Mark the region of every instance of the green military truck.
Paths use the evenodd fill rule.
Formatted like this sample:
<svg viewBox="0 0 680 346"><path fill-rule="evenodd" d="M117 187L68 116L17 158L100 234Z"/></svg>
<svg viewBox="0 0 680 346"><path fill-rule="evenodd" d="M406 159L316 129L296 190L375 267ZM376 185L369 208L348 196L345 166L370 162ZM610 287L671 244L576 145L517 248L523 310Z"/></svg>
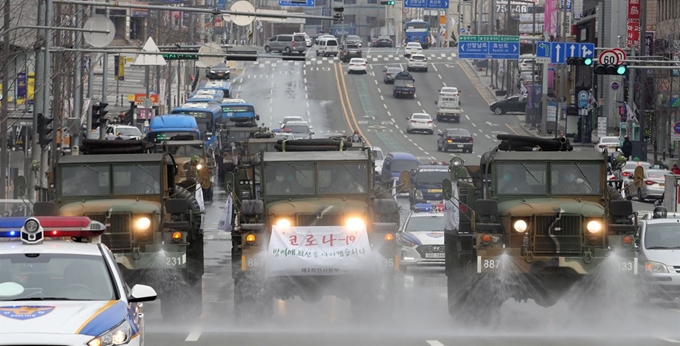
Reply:
<svg viewBox="0 0 680 346"><path fill-rule="evenodd" d="M156 152L167 152L172 155L177 166L177 174L175 178L175 183L181 186L187 187L197 183L201 185L204 198L207 201L213 201L213 190L212 177L215 166L215 159L208 152L203 141L199 140L173 140L169 141L163 141Z"/></svg>
<svg viewBox="0 0 680 346"><path fill-rule="evenodd" d="M352 143L342 139L310 139L302 140L279 141L275 146L276 152L263 151L253 157L253 165L241 169L234 184L235 194L241 197L240 209L236 215L232 234L233 248L234 307L237 320L267 318L273 312L273 299L291 299L297 296L307 302L314 302L329 294L350 300L356 316L366 316L393 307L394 277L399 265L397 246L393 239L399 225L398 205L389 192L374 190L373 178L374 160L370 148L352 148Z"/></svg>
<svg viewBox="0 0 680 346"><path fill-rule="evenodd" d="M81 155L65 156L60 158L55 168L51 183L53 201L40 203L34 207L35 215L85 216L105 224L108 230L101 238L112 252L128 284L142 283L160 288L161 310L164 319L198 318L202 312L202 280L204 265L203 231L201 227L201 208L195 197L195 191L187 190L176 184L177 167L173 156L167 153L151 153L153 144L142 141L86 140L80 148Z"/></svg>
<svg viewBox="0 0 680 346"><path fill-rule="evenodd" d="M272 138L273 134L263 127L251 126L237 126L234 124L223 125L218 130L216 135L217 139L214 150L218 174L218 184L224 184L227 172L233 172L240 163L239 161L242 156L246 155L245 150L245 144L249 139L260 138Z"/></svg>
<svg viewBox="0 0 680 346"><path fill-rule="evenodd" d="M552 306L582 279L598 280L592 274L606 266L604 261L619 261L612 266L631 276L637 275L637 259L634 242L637 220L630 201L625 201L613 194L606 181L606 156L591 150L575 152L566 139L556 140L521 136L499 135L501 142L497 148L483 155L479 166L466 166L473 182L473 195L467 194L465 203L460 204L460 225L458 229L450 227L445 230L446 272L448 284L448 304L450 316L466 321L473 320L485 321L492 317L506 299L531 300L544 307ZM463 197L458 171L454 170L450 181L444 181L444 196L449 200L453 194L452 188L458 185ZM462 160L458 159L456 166L462 167Z"/></svg>

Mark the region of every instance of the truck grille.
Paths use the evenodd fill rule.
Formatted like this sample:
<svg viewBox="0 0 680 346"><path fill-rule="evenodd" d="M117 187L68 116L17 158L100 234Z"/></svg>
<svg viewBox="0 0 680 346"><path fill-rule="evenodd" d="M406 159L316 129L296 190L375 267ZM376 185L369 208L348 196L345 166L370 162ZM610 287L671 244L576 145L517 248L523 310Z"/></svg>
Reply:
<svg viewBox="0 0 680 346"><path fill-rule="evenodd" d="M297 218L296 226L340 226L344 225L345 215L341 214L325 214L322 218L318 219L316 214L309 215L299 214L298 213Z"/></svg>
<svg viewBox="0 0 680 346"><path fill-rule="evenodd" d="M130 213L113 213L109 219L110 225L107 225L106 213L94 213L92 214L86 214L90 219L104 223L107 227L106 230L102 236L102 242L108 246L112 251L119 250L129 250L132 246L132 239L131 228L132 222Z"/></svg>
<svg viewBox="0 0 680 346"><path fill-rule="evenodd" d="M534 217L533 238L534 252L538 254L580 254L582 247L582 219L580 215L562 215L560 219L556 221L558 215L538 215Z"/></svg>

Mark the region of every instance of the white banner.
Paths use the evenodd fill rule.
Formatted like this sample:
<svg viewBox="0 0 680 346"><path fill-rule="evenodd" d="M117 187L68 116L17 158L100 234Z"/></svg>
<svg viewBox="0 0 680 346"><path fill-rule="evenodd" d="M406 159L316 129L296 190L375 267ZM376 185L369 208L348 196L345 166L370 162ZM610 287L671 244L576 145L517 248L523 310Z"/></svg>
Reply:
<svg viewBox="0 0 680 346"><path fill-rule="evenodd" d="M453 198L449 200L445 200L444 207L445 230L450 231L458 231L460 223L459 202L459 194L457 184L456 182L452 182Z"/></svg>
<svg viewBox="0 0 680 346"><path fill-rule="evenodd" d="M358 231L352 232L341 226L306 227L293 227L281 229L274 225L265 262L266 276L270 277L283 276L345 275L370 272L375 270L376 259L380 254L373 254L365 227Z"/></svg>
<svg viewBox="0 0 680 346"><path fill-rule="evenodd" d="M232 194L229 194L226 201L221 217L219 221L217 229L222 231L226 231L228 232L232 231L232 227L231 223L232 221L233 205Z"/></svg>
<svg viewBox="0 0 680 346"><path fill-rule="evenodd" d="M200 207L201 213L201 228L202 230L205 224L205 206L202 189L200 184L197 184L195 197Z"/></svg>

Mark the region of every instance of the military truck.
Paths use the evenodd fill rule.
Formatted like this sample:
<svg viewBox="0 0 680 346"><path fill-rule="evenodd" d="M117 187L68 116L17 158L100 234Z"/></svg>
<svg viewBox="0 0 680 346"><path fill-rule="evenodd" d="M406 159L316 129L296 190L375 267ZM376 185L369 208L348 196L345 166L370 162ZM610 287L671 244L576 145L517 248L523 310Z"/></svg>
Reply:
<svg viewBox="0 0 680 346"><path fill-rule="evenodd" d="M175 177L175 183L183 187L194 186L197 182L201 185L203 196L206 201L212 201L213 197L213 192L212 177L215 166L215 158L208 154L203 141L199 140L172 140L162 142L161 146L156 151L166 152L172 155L177 166L177 174Z"/></svg>
<svg viewBox="0 0 680 346"><path fill-rule="evenodd" d="M234 283L234 307L237 320L265 318L272 313L274 298L291 299L297 296L307 302L314 302L329 294L351 300L352 309L357 316L369 316L379 312L388 312L393 305L394 275L398 270L399 260L394 234L399 228L399 216L397 203L388 190L373 189L374 158L369 147L353 147L351 142L344 139L309 139L303 140L278 141L275 146L276 152L263 151L253 157L253 165L240 171L234 185L236 195L241 197L241 208L236 216L232 236L233 275ZM344 251L333 251L334 240Z"/></svg>
<svg viewBox="0 0 680 346"><path fill-rule="evenodd" d="M108 246L129 285L141 283L160 288L161 310L164 319L186 319L199 317L202 312L202 279L204 268L203 232L201 222L201 208L195 197L195 192L176 185L177 166L173 156L167 153L151 153L154 144L133 140L125 141L90 140L85 139L80 148L81 155L64 156L59 159L50 183L54 197L53 201L35 204L34 211L37 215L86 216L107 226L107 232L102 237L102 242Z"/></svg>
<svg viewBox="0 0 680 346"><path fill-rule="evenodd" d="M498 135L499 146L483 155L479 166L465 166L472 177L475 193L467 196L467 203L461 203L461 223L458 229L450 227L445 230L446 272L448 284L448 308L451 316L466 321L488 321L506 299L531 300L544 307L552 306L582 279L597 280L592 274L601 269L608 257L618 261L615 267L631 277L637 274L637 258L634 248L637 220L631 203L612 194L606 183L606 157L595 151L573 151L567 139L545 139L522 136ZM443 185L444 199L451 199L456 185L461 186L459 170L455 170ZM458 157L455 166L462 167L464 162ZM608 256L615 252L617 257ZM468 218L470 223L462 224Z"/></svg>
<svg viewBox="0 0 680 346"><path fill-rule="evenodd" d="M227 173L233 172L240 163L239 158L245 154L245 144L248 139L259 137L269 138L273 136L269 132L266 128L254 126L237 126L234 124L222 124L218 130L216 135L218 139L216 142L215 157L218 173L218 183L223 185Z"/></svg>

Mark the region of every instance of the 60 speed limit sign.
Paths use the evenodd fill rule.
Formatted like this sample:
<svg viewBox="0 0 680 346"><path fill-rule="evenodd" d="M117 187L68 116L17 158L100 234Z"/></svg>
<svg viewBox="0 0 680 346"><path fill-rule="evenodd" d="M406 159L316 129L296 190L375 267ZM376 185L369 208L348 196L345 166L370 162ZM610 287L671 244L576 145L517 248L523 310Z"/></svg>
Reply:
<svg viewBox="0 0 680 346"><path fill-rule="evenodd" d="M609 65L618 65L620 62L620 58L618 53L613 50L605 50L600 54L599 58L599 62L600 64Z"/></svg>

